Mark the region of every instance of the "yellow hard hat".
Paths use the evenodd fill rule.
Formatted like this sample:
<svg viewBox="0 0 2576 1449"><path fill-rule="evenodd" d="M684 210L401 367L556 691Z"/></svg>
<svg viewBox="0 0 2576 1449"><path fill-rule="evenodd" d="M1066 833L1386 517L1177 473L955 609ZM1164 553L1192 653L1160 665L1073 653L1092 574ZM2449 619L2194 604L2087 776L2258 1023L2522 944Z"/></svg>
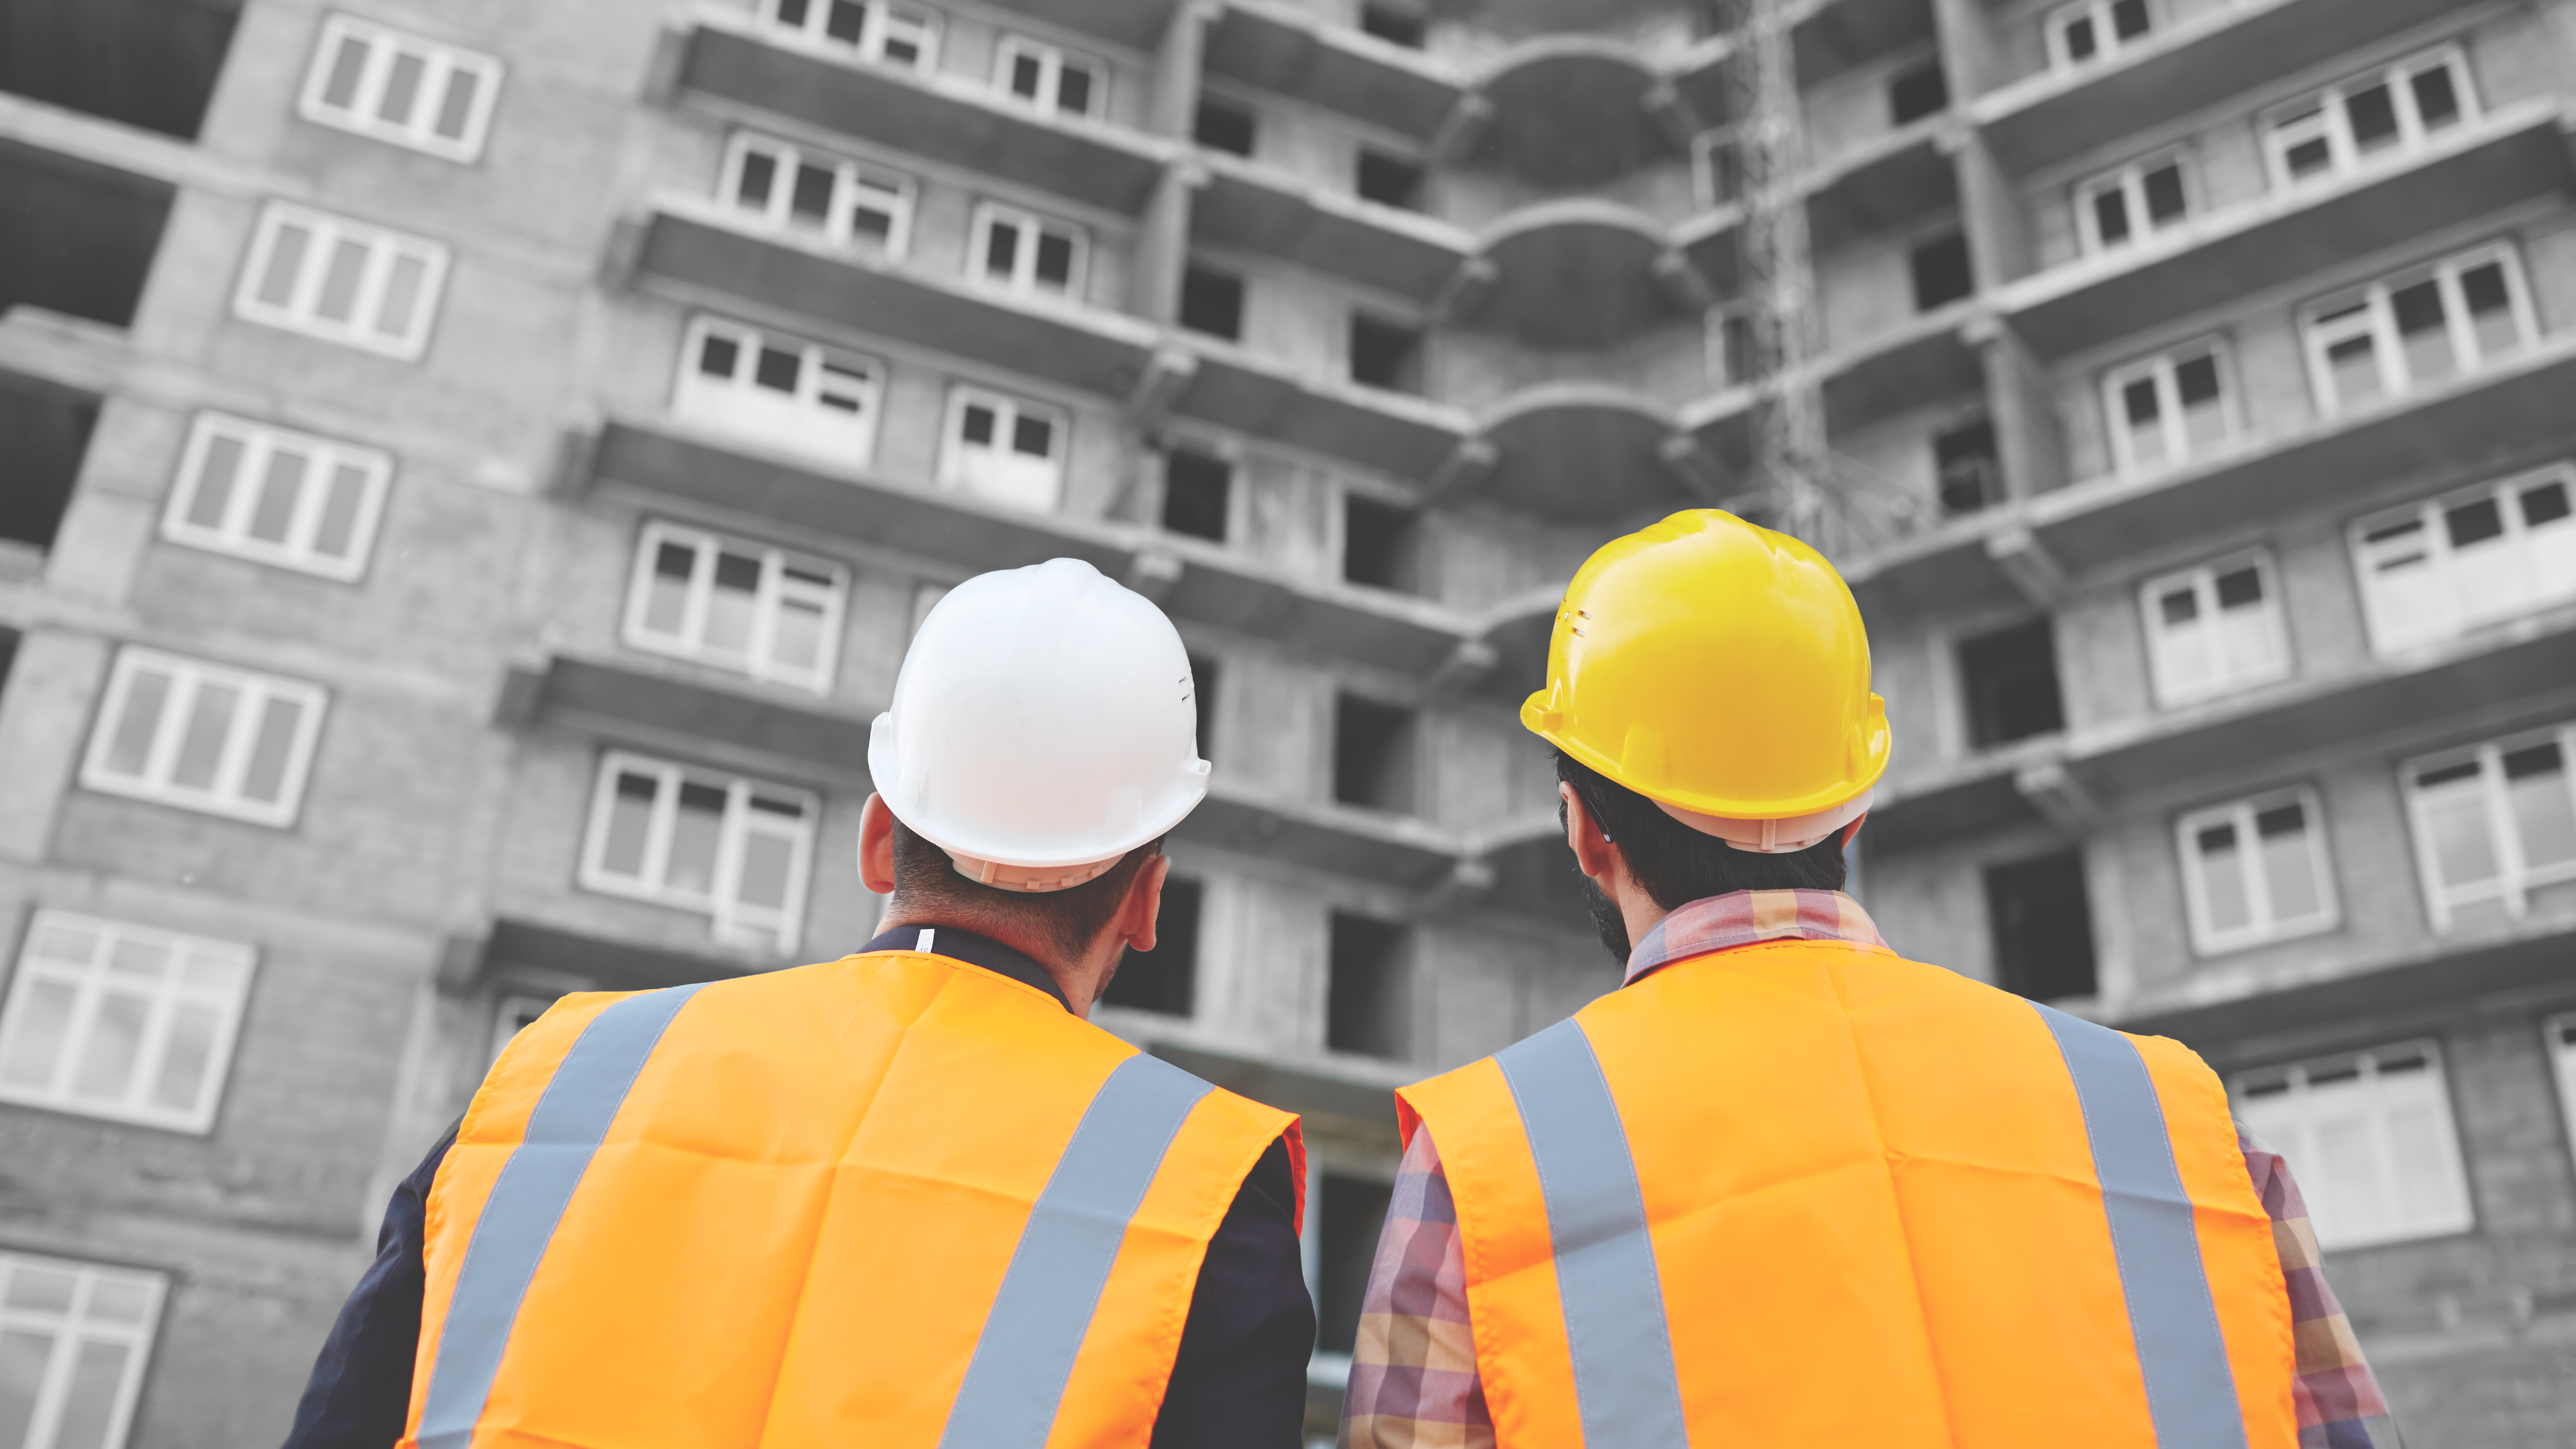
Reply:
<svg viewBox="0 0 2576 1449"><path fill-rule="evenodd" d="M1807 544L1715 509L1679 512L1597 550L1572 580L1551 633L1547 688L1528 697L1520 713L1524 725L1594 771L1654 801L1684 823L1748 850L1785 851L1813 844L1860 817L1890 757L1884 701L1870 690L1870 658L1864 625L1850 590L1828 562Z"/></svg>

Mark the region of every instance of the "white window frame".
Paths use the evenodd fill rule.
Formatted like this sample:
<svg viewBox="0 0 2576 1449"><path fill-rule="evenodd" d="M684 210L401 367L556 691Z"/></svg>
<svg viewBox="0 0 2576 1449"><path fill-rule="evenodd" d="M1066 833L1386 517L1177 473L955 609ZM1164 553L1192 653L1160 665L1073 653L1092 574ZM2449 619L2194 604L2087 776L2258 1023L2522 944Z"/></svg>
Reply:
<svg viewBox="0 0 2576 1449"><path fill-rule="evenodd" d="M689 660L768 682L796 686L824 696L830 692L847 607L848 572L837 563L751 541L657 519L648 521L640 535L624 620L623 642L638 650ZM748 648L739 653L704 642L714 598L717 559L726 553L758 559L761 576L753 599ZM690 550L695 558L679 633L665 634L650 627L650 610L660 551L667 546ZM819 616L816 664L807 669L773 659L780 617L791 601L811 605ZM819 590L790 574L818 575L827 581Z"/></svg>
<svg viewBox="0 0 2576 1449"><path fill-rule="evenodd" d="M2194 946L2199 954L2212 957L2252 946L2326 932L2339 924L2340 914L2325 818L2316 791L2302 785L2233 801L2184 814L2176 823L2176 843L2185 886ZM2302 810L2301 831L2306 837L2318 907L2309 915L2285 918L2278 913L2263 858L2258 816L2286 805ZM2248 914L2247 923L2223 930L2212 921L2207 872L2215 868L2199 851L2198 836L2217 826L2232 829L2235 841L2234 857Z"/></svg>
<svg viewBox="0 0 2576 1449"><path fill-rule="evenodd" d="M2478 627L2576 601L2576 512L2544 524L2549 536L2539 542L2526 516L2525 495L2557 485L2563 499L2576 506L2576 466L2561 463L2363 517L2350 526L2350 547L2376 654L2384 657L2457 637ZM2451 541L2447 517L2453 510L2483 501L2493 502L2505 531L2493 542L2475 545L2466 562ZM2421 588L2393 588L2379 581L2392 572L2381 565L2412 546L2413 567L2426 569ZM2474 585L2519 577L2530 585L2513 596L2480 600L2469 597ZM2414 544L2389 543L2401 532L2412 532ZM2562 551L2570 555L2563 560L2546 555Z"/></svg>
<svg viewBox="0 0 2576 1449"><path fill-rule="evenodd" d="M761 0L756 14L763 24L809 45L855 51L861 59L894 68L929 73L937 69L941 38L941 15L930 7L891 3L887 0L804 0L800 8L797 0ZM829 19L836 7L864 12L861 34L856 42L829 35ZM889 57L888 46L899 41L909 42L918 53L912 58ZM801 8L800 19L781 18Z"/></svg>
<svg viewBox="0 0 2576 1449"><path fill-rule="evenodd" d="M2541 333L2515 248L2496 242L2447 257L2429 265L2414 267L2322 299L2301 309L2300 330L2317 406L2325 416L2339 416L2351 406L2383 406L2424 386L2436 386L2482 372L2500 359L2522 355L2539 341ZM2445 312L2445 325L2458 368L2448 376L2418 384L2408 370L2391 300L2395 293L2410 288L2428 277L2436 284ZM2488 357L2477 341L2461 285L2461 275L2490 263L2499 265L2518 339L2510 348ZM2371 338L2382 389L2378 396L2348 404L2339 397L2328 352L2336 343L2366 333Z"/></svg>
<svg viewBox="0 0 2576 1449"><path fill-rule="evenodd" d="M2265 111L2259 127L2266 161L2273 184L2283 189L2328 182L2374 164L2420 151L2432 134L2423 126L2412 82L2419 73L2447 67L2459 109L2459 116L2442 128L2446 130L2475 123L2482 112L2463 51L2456 45L2445 45L2353 76ZM2346 103L2353 92L2383 85L2389 89L2398 129L2398 140L2366 159L2357 148ZM2326 166L2303 177L2292 174L2288 153L2312 139L2324 139L2330 156Z"/></svg>
<svg viewBox="0 0 2576 1449"><path fill-rule="evenodd" d="M597 776L578 875L579 883L589 890L711 916L715 938L729 944L757 946L774 939L776 954L794 954L800 936L821 810L820 799L807 790L613 749L603 755ZM706 894L672 887L663 881L683 782L720 789L726 797L711 874L712 889ZM605 862L617 783L623 774L651 775L658 784L639 877L609 871ZM791 850L782 908L748 906L737 898L745 842L755 832L786 841ZM752 808L754 794L797 804L803 813L793 824Z"/></svg>
<svg viewBox="0 0 2576 1449"><path fill-rule="evenodd" d="M101 1449L122 1449L128 1435L167 1291L166 1275L141 1270L0 1250L0 1330L41 1335L52 1340L45 1367L39 1378L32 1417L21 1449L56 1449L81 1347L115 1345L125 1352L99 1441ZM68 1275L73 1279L67 1312L5 1306L12 1296L23 1298L19 1275L32 1272ZM100 1311L101 1298L112 1292L128 1299L134 1309L130 1319L110 1318Z"/></svg>
<svg viewBox="0 0 2576 1449"><path fill-rule="evenodd" d="M406 361L417 360L427 349L450 261L450 249L439 243L287 203L272 201L263 206L234 296L233 309L237 317ZM344 243L362 248L364 255L347 319L322 316L320 308L335 254ZM379 322L394 270L406 261L420 267L408 325L398 332L360 324L361 317ZM284 300L266 298L268 275L282 236L291 227L307 235L298 271L288 280Z"/></svg>
<svg viewBox="0 0 2576 1449"><path fill-rule="evenodd" d="M1086 228L996 202L983 202L976 209L973 222L970 274L978 283L1016 293L1080 302L1084 298L1090 247ZM1040 279L1036 272L1040 238L1049 232L1062 236L1069 245L1068 279L1061 288ZM1015 227L1018 235L1011 269L1006 275L993 273L988 262L995 227Z"/></svg>
<svg viewBox="0 0 2576 1449"><path fill-rule="evenodd" d="M202 1135L214 1126L255 972L256 952L248 945L180 934L56 910L39 910L30 921L0 1017L0 1101ZM74 1088L106 999L112 994L129 1001L142 997L144 1014L128 1082L114 1098L88 1095ZM175 1022L183 1006L212 1014L202 1078L189 1105L174 1108L152 1100L158 1076L165 1069ZM72 993L70 1011L47 1079L33 1083L15 1080L10 1071L23 1032L32 1030L35 993L45 986ZM162 953L158 980L115 967L123 949ZM89 957L78 961L40 949L82 936L89 937Z"/></svg>
<svg viewBox="0 0 2576 1449"><path fill-rule="evenodd" d="M2080 243L2085 254L2094 255L2135 246L2156 234L2186 225L2198 212L2195 178L2187 151L2170 148L2084 180L2075 189L2075 210ZM2146 195L2145 176L2169 168L2175 169L2183 201L2183 210L2160 222L2151 215ZM2128 236L2108 241L2101 234L2096 199L2109 191L2121 195L2131 223Z"/></svg>
<svg viewBox="0 0 2576 1449"><path fill-rule="evenodd" d="M80 779L85 788L283 829L294 825L328 705L327 691L315 684L213 664L128 644L118 652L84 758ZM201 790L172 780L198 699L209 686L235 689L241 698L221 744L210 784ZM276 800L264 802L240 796L269 702L291 702L299 708L294 734L288 742ZM147 670L167 675L170 680L139 776L111 768L137 675Z"/></svg>
<svg viewBox="0 0 2576 1449"><path fill-rule="evenodd" d="M865 467L872 461L884 404L886 364L869 356L701 313L692 318L684 333L672 403L673 416L765 445L816 456L852 467ZM755 382L761 353L766 348L798 357L797 387L791 394ZM710 337L729 342L736 348L734 371L721 379L703 370L702 359ZM855 401L855 410L831 406L827 398Z"/></svg>
<svg viewBox="0 0 2576 1449"><path fill-rule="evenodd" d="M2044 28L2050 67L2061 70L2100 64L2122 51L2149 42L2166 27L2155 0L2141 0L2149 24L2136 37L2119 37L2112 16L2117 0L2080 0L2076 3L2058 6L2046 13ZM2075 23L2091 20L2096 46L2091 56L2074 57L2066 36Z"/></svg>
<svg viewBox="0 0 2576 1449"><path fill-rule="evenodd" d="M462 163L473 163L481 153L505 74L503 63L495 57L340 13L325 17L298 102L298 114L307 120ZM409 116L395 121L382 116L382 106L398 56L416 62L422 70ZM457 136L444 135L438 128L450 87L458 76L470 77L474 88ZM353 43L367 48L346 104L335 104L328 98L344 48Z"/></svg>
<svg viewBox="0 0 2576 1449"><path fill-rule="evenodd" d="M2213 336L2198 339L2106 371L2102 384L2106 423L2116 469L2123 476L2146 476L2233 452L2240 444L2244 429L2232 357L2224 338ZM2190 435L2178 377L2180 366L2205 356L2211 359L2216 372L2219 418L2225 433L2217 440L2195 444ZM2139 457L2126 406L2125 390L2142 380L2152 384L2157 401L2159 430L2166 452L2162 459L2144 460Z"/></svg>
<svg viewBox="0 0 2576 1449"><path fill-rule="evenodd" d="M392 473L392 457L383 452L207 410L196 415L162 519L161 535L170 541L339 581L354 582L365 574ZM269 470L281 453L308 459L297 483L296 503L278 540L258 538L252 532L270 485ZM315 546L343 472L355 473L358 495L348 527L348 550L340 556L323 553ZM226 444L238 449L227 496L211 524L193 518L207 482L206 469L217 447Z"/></svg>
<svg viewBox="0 0 2576 1449"><path fill-rule="evenodd" d="M1004 504L1041 512L1055 512L1061 505L1067 481L1071 434L1071 415L1065 409L961 382L952 387L942 435L939 481L943 487ZM1051 425L1049 463L1052 467L1045 500L1013 497L1019 486L1008 479L978 479L971 452L1009 453L1015 457L1030 457L1016 448L1017 424L1023 415L1043 416ZM964 437L968 409L981 406L995 412L994 444L970 445Z"/></svg>
<svg viewBox="0 0 2576 1449"><path fill-rule="evenodd" d="M2505 755L2552 743L2559 750L2561 785L2576 798L2576 725L2563 725L2501 737L2471 746L2414 758L2402 763L2400 774L2424 897L2436 932L2449 932L2461 908L2500 902L2509 918L2519 920L2528 913L2530 891L2576 879L2576 859L2532 867L2515 816L2504 764ZM2453 792L2446 787L2472 782L2496 873L2487 879L2450 886L2444 882L2432 824L2433 813ZM2469 780L2435 785L2444 795L2432 799L2420 781L2424 775L2474 765Z"/></svg>
<svg viewBox="0 0 2576 1449"><path fill-rule="evenodd" d="M2288 677L2294 668L2277 571L2268 553L2254 550L2150 579L2140 589L2140 608L2149 646L2151 673L2158 704L2170 708L2210 699ZM2195 682L2180 678L2173 627L2164 622L2163 599L2187 588L2195 603L2194 622L2205 631L2214 631L2225 612L2218 597L2217 580L2246 569L2255 571L2261 591L2261 636L2269 648L2269 657L2261 663L2229 669L2223 661L2216 662L2208 678Z"/></svg>
<svg viewBox="0 0 2576 1449"><path fill-rule="evenodd" d="M2470 1232L2476 1226L2474 1204L2457 1138L2443 1056L2433 1040L2410 1040L2315 1060L2243 1073L2232 1083L2231 1101L2236 1117L2265 1144L2296 1165L2320 1248L2332 1251ZM2313 1076L2335 1074L2328 1091L2355 1080L2371 1108L2383 1107L2392 1089L2382 1085L2388 1079L2421 1071L2432 1085L2432 1170L2447 1179L2451 1204L2418 1220L2359 1230L2346 1224L2345 1209L2335 1201L2327 1156L2308 1141L2310 1121L2294 1117L2314 1095ZM2366 1114L2382 1191L2391 1191L2407 1167L2420 1176L2427 1164L2398 1162L2388 1135L2388 1118L2376 1109ZM2382 1063L2401 1067L2399 1071L2383 1072ZM2420 1060L2421 1065L2406 1070L2401 1064Z"/></svg>
<svg viewBox="0 0 2576 1449"><path fill-rule="evenodd" d="M892 261L904 257L908 248L917 192L913 179L898 172L750 131L737 131L731 138L719 177L718 202L734 215L754 218L771 229L791 232L810 231L791 209L797 175L803 165L831 172L833 179L832 193L820 234L833 245L870 248ZM744 170L755 153L764 157L774 166L768 198L757 208L739 199ZM852 225L853 213L862 209L884 214L888 219L887 237L881 246Z"/></svg>
<svg viewBox="0 0 2576 1449"><path fill-rule="evenodd" d="M1101 59L1014 33L1004 35L997 47L993 86L1008 100L1054 117L1099 121L1108 115L1110 69ZM1080 110L1065 109L1061 101L1063 74L1068 65L1088 73L1091 87L1087 106ZM1039 67L1038 91L1032 96L1023 96L1012 87L1015 64L1021 58L1032 59Z"/></svg>

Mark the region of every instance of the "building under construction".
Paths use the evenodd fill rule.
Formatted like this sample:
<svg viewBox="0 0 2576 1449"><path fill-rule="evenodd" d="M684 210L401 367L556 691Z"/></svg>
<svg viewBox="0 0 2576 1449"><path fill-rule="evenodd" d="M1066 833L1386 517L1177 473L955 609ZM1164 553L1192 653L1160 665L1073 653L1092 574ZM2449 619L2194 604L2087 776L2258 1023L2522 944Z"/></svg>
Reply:
<svg viewBox="0 0 2576 1449"><path fill-rule="evenodd" d="M1761 0L1725 7L1533 0L671 0L13 0L0 20L0 1439L0 1449L274 1443L394 1182L459 1112L498 1044L565 990L647 988L841 955L873 934L853 867L867 735L922 611L973 572L1072 555L1160 601L1192 648L1214 791L1175 839L1162 950L1130 961L1098 1020L1207 1078L1307 1114L1316 1184L1308 1247L1322 1318L1312 1422L1327 1434L1397 1146L1388 1087L1507 1045L1612 985L1556 829L1550 762L1517 724L1562 584L1598 543L1674 508L1723 504L1815 539L1844 567L1869 617L1898 752L1861 845L1857 891L1899 950L2205 1053L2308 1189L2328 1269L2413 1439L2458 1448L2555 1443L2576 1413L2576 515L2576 0Z"/></svg>

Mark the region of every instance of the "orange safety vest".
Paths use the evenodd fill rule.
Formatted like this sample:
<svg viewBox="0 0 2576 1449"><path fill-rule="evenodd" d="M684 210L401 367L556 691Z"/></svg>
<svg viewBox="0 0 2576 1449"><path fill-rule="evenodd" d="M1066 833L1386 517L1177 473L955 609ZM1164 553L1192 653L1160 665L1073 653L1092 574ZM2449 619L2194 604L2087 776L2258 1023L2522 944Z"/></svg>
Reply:
<svg viewBox="0 0 2576 1449"><path fill-rule="evenodd" d="M1205 1250L1256 1161L1286 1132L1302 1198L1302 1146L1295 1118L1212 1087L1073 1016L1043 991L948 957L899 950L699 986L568 996L510 1043L476 1095L427 1199L423 1325L403 1449L527 1446L639 1449L849 1445L1085 1449L1147 1444L1171 1373Z"/></svg>
<svg viewBox="0 0 2576 1449"><path fill-rule="evenodd" d="M1872 946L1799 940L1733 948L1668 965L1500 1054L1399 1092L1403 1131L1431 1130L1457 1210L1477 1367L1501 1448L1674 1449L1973 1446L1977 1449L2294 1449L2292 1320L2269 1218L2253 1192L2222 1086L2195 1054L2169 1039L2129 1037Z"/></svg>

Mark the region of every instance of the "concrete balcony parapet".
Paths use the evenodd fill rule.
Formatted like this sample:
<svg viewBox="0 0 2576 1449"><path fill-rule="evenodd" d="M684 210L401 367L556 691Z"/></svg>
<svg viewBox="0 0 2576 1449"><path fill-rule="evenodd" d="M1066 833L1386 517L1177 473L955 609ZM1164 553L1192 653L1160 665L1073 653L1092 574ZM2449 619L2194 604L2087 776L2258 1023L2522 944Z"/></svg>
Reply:
<svg viewBox="0 0 2576 1449"><path fill-rule="evenodd" d="M2031 75L1974 99L1970 112L1998 159L2008 171L2025 174L2073 158L2387 38L2446 18L2466 22L2472 9L2453 0L2243 0L2205 10L2198 19L2155 34L2101 63Z"/></svg>
<svg viewBox="0 0 2576 1449"><path fill-rule="evenodd" d="M1478 418L1475 436L1489 451L1490 464L1471 476L1458 476L1429 498L1436 505L1473 498L1549 519L1606 521L1630 517L1647 510L1716 502L1729 492L1724 479L1737 461L1732 450L1693 431L1683 414L1633 389L1602 383L1558 382L1532 387L1505 399Z"/></svg>
<svg viewBox="0 0 2576 1449"><path fill-rule="evenodd" d="M1176 143L1111 123L1065 116L1017 103L993 86L958 76L879 64L807 43L732 11L705 11L681 37L676 86L680 95L752 124L762 115L782 116L816 128L970 169L1128 215L1142 212L1168 164L1183 151Z"/></svg>
<svg viewBox="0 0 2576 1449"><path fill-rule="evenodd" d="M2055 268L2007 286L1996 299L2001 312L2038 355L2056 358L2327 270L2347 257L2372 254L2576 184L2563 111L2554 101L2539 99L2501 109L2443 135L2417 151L2323 183L2270 192L2255 200L2187 221L2136 245Z"/></svg>
<svg viewBox="0 0 2576 1449"><path fill-rule="evenodd" d="M1431 217L1367 201L1299 179L1275 167L1210 152L1198 159L1207 172L1207 183L1197 191L1191 211L1193 240L1278 259L1400 296L1429 298L1442 292L1475 252L1477 240L1466 230Z"/></svg>
<svg viewBox="0 0 2576 1449"><path fill-rule="evenodd" d="M1226 0L1205 38L1204 60L1208 73L1302 101L1429 144L1440 132L1465 97L1463 81L1450 67L1429 56L1323 20L1303 8L1277 0Z"/></svg>
<svg viewBox="0 0 2576 1449"><path fill-rule="evenodd" d="M1880 421L1985 387L1984 368L1971 335L1989 314L1986 304L1972 297L1828 351L1810 367L1814 381L1821 387L1829 432L1838 435L1853 433Z"/></svg>
<svg viewBox="0 0 2576 1449"><path fill-rule="evenodd" d="M1446 158L1453 163L1492 167L1549 190L1589 187L1683 155L1690 136L1704 126L1650 57L1628 42L1596 35L1558 34L1529 39L1493 58L1471 89L1489 110L1475 136L1454 141Z"/></svg>
<svg viewBox="0 0 2576 1449"><path fill-rule="evenodd" d="M1470 851L1464 838L1417 818L1331 803L1292 799L1232 783L1220 771L1204 801L1173 832L1178 839L1245 854L1328 875L1366 880L1414 891L1429 891L1441 885Z"/></svg>
<svg viewBox="0 0 2576 1449"><path fill-rule="evenodd" d="M543 725L756 774L780 782L828 787L866 780L866 749L874 706L854 711L808 697L793 701L747 680L715 686L636 659L597 660L557 653L540 665L514 667L505 678L495 722L510 729Z"/></svg>
<svg viewBox="0 0 2576 1449"><path fill-rule="evenodd" d="M1687 255L1677 250L1665 224L1634 208L1592 198L1566 198L1523 207L1494 220L1477 237L1476 254L1494 267L1492 286L1483 289L1474 313L1451 320L1492 329L1541 348L1579 348L1608 346L1661 327L1694 319L1716 300L1712 286Z"/></svg>
<svg viewBox="0 0 2576 1449"><path fill-rule="evenodd" d="M1199 365L1174 404L1177 414L1405 479L1433 479L1449 466L1472 433L1472 419L1463 409L1411 395L1391 392L1332 377L1320 367L1295 367L1242 346L1185 333L1176 340L1191 350Z"/></svg>
<svg viewBox="0 0 2576 1449"><path fill-rule="evenodd" d="M1162 330L1139 318L1042 295L1005 290L904 260L891 260L749 219L711 199L667 194L654 200L634 239L633 268L638 286L686 304L741 311L743 303L782 326L809 330L820 322L864 345L868 336L884 337L986 362L1076 388L1122 398L1134 391L1153 363Z"/></svg>
<svg viewBox="0 0 2576 1449"><path fill-rule="evenodd" d="M996 0L997 8L1084 35L1095 36L1131 50L1150 51L1162 40L1177 14L1189 0Z"/></svg>
<svg viewBox="0 0 2576 1449"><path fill-rule="evenodd" d="M1846 563L1843 570L1866 614L1876 620L1973 612L2029 603L1992 541L2020 532L2077 586L2198 538L2230 535L2269 518L2341 505L2363 512L2403 480L2420 479L2425 492L2503 473L2565 452L2565 400L2576 391L2576 334L2561 334L2506 364L2386 400L2378 407L2248 439L2238 450L2186 467L2141 476L2097 478L1963 518Z"/></svg>

